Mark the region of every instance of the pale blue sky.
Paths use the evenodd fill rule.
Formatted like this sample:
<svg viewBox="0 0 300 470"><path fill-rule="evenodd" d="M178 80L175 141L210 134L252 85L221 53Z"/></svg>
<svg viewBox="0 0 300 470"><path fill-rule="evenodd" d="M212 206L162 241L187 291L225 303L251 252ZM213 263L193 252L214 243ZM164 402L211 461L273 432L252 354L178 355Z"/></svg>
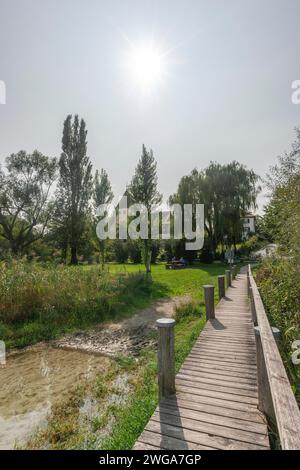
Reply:
<svg viewBox="0 0 300 470"><path fill-rule="evenodd" d="M0 106L0 164L9 153L23 149L30 151L36 148L48 155L59 156L63 121L68 113L77 113L86 120L88 131L88 151L95 169L103 167L108 171L115 194L120 194L131 177L141 152L142 142L152 148L158 163L160 189L166 198L175 191L180 177L190 172L193 167L203 168L212 160L227 162L235 159L246 164L263 176L278 154L289 148L294 137L293 127L300 124L300 107L291 103L291 81L300 78L300 0L227 1L175 0L112 0L108 1L94 0L0 0L0 79L5 81L7 88L7 104ZM151 40L167 52L164 78L145 96L128 74L123 64L131 43L139 44Z"/></svg>

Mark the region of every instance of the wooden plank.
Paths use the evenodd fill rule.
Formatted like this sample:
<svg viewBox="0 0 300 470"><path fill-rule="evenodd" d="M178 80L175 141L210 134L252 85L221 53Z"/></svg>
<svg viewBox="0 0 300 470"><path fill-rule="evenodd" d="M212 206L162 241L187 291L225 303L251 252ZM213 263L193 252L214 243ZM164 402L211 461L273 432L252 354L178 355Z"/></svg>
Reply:
<svg viewBox="0 0 300 470"><path fill-rule="evenodd" d="M202 389L231 394L234 395L257 398L257 390L253 389L238 389L234 387L225 385L219 385L213 381L209 381L209 379L205 379L201 380L201 378L197 381L192 378L187 376L183 378L180 374L176 378L176 383L184 386L188 386L195 390Z"/></svg>
<svg viewBox="0 0 300 470"><path fill-rule="evenodd" d="M258 412L257 407L257 403L242 403L238 401L233 401L226 397L225 400L223 395L221 398L213 396L213 394L209 395L190 394L187 389L181 388L183 389L177 389L176 396L180 399L188 400L193 402L207 404L214 406L219 406L230 409L235 410L250 412Z"/></svg>
<svg viewBox="0 0 300 470"><path fill-rule="evenodd" d="M203 375L195 376L188 373L180 372L177 376L177 378L189 381L196 384L201 383L219 385L226 387L227 386L233 388L244 390L255 391L257 395L257 385L252 383L251 384L247 383L242 383L238 380L234 380L230 381L221 379L217 379L214 377L207 377Z"/></svg>
<svg viewBox="0 0 300 470"><path fill-rule="evenodd" d="M171 430L172 436L166 435L160 433L160 429L156 422L151 426L151 430L144 430L140 437L138 442L153 445L151 443L160 444L160 449L173 450L216 450L213 447L204 445L198 444L194 442L190 442L186 439L184 440L173 437L177 433Z"/></svg>
<svg viewBox="0 0 300 470"><path fill-rule="evenodd" d="M215 436L223 437L248 443L256 444L260 446L267 447L268 445L268 437L264 434L245 431L224 425L225 419L219 419L223 422L219 425L209 423L207 420L204 422L200 420L192 419L184 417L178 414L172 414L168 408L163 410L159 409L152 415L152 420L175 426L180 426L186 430L197 431Z"/></svg>
<svg viewBox="0 0 300 470"><path fill-rule="evenodd" d="M243 420L239 418L234 417L228 413L224 415L225 414L216 413L213 407L203 407L203 411L193 409L188 406L185 407L181 405L179 407L177 402L172 403L164 403L160 404L159 408L160 412L164 412L174 414L183 417L197 420L198 421L229 427L236 429L245 430L250 432L266 435L266 428L265 423L260 423ZM211 411L208 413L208 408Z"/></svg>
<svg viewBox="0 0 300 470"><path fill-rule="evenodd" d="M212 352L215 354L220 355L220 353L223 357L230 356L228 357L234 356L250 358L254 358L256 363L255 355L255 351L253 350L248 351L244 349L237 349L231 348L224 346L221 348L214 345L206 344L202 344L194 347L191 351L191 352L195 353L199 353L201 356L201 353L206 351L208 352Z"/></svg>
<svg viewBox="0 0 300 470"><path fill-rule="evenodd" d="M230 371L219 368L213 368L210 366L205 367L205 364L201 364L201 366L189 366L188 364L184 364L180 370L180 372L184 373L188 373L192 375L199 376L205 376L209 377L212 376L218 379L233 380L238 380L242 383L252 383L257 384L256 377L253 377L253 374L247 374L234 371Z"/></svg>
<svg viewBox="0 0 300 470"><path fill-rule="evenodd" d="M265 422L261 414L258 410L253 407L247 410L241 410L233 408L227 408L221 405L215 403L211 404L209 400L205 400L208 402L203 403L200 401L194 401L189 399L187 395L184 397L177 397L165 399L162 403L162 405L167 406L173 402L181 409L187 408L188 409L207 413L208 414L227 416L231 418L235 418L241 421L247 421L262 425L265 431Z"/></svg>
<svg viewBox="0 0 300 470"><path fill-rule="evenodd" d="M253 360L251 361L244 359L244 360L240 358L232 358L222 357L221 353L220 356L223 360L219 360L219 358L213 355L213 353L204 352L201 354L201 358L206 358L217 362L224 365L229 364L245 365L248 366L252 365L255 367L256 363L257 362ZM195 360L199 359L199 355L195 354L196 353L191 353L189 357Z"/></svg>
<svg viewBox="0 0 300 470"><path fill-rule="evenodd" d="M161 435L176 438L188 442L207 447L212 447L224 450L234 450L238 449L247 450L253 450L264 449L264 447L258 446L256 444L248 443L220 436L217 436L202 432L195 431L178 426L175 426L167 423L156 421L151 418L145 429L148 431L156 432Z"/></svg>
<svg viewBox="0 0 300 470"><path fill-rule="evenodd" d="M241 372L250 373L254 375L256 372L256 366L250 365L251 364L246 364L246 365L227 362L226 363L219 361L218 361L214 358L208 357L204 357L200 360L196 358L191 358L189 357L185 364L188 364L196 366L201 366L208 365L211 367L220 368L223 370L233 370Z"/></svg>
<svg viewBox="0 0 300 470"><path fill-rule="evenodd" d="M196 345L191 351L191 353L200 354L200 356L202 352L211 352L217 355L222 355L222 357L230 356L238 356L242 358L246 357L247 358L254 358L256 364L256 360L255 351L253 350L249 350L241 349L226 347L226 345L219 347L217 345L211 344L207 344L203 343L203 344Z"/></svg>
<svg viewBox="0 0 300 470"><path fill-rule="evenodd" d="M138 441L137 441L134 446L133 450L160 450L161 448L156 446L145 443ZM156 438L155 441L156 443Z"/></svg>
<svg viewBox="0 0 300 470"><path fill-rule="evenodd" d="M251 404L257 406L257 398L253 397L245 396L240 394L223 391L219 391L212 387L207 386L205 387L191 387L189 383L185 382L183 383L179 381L177 383L177 390L187 392L189 391L190 395L213 397L219 398L224 400L235 401L240 403L244 403Z"/></svg>

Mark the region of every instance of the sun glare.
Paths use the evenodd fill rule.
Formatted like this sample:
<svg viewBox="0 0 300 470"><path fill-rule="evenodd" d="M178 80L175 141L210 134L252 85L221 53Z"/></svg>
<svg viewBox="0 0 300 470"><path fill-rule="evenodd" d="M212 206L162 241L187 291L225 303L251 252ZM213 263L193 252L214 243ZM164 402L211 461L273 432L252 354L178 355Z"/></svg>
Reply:
<svg viewBox="0 0 300 470"><path fill-rule="evenodd" d="M143 44L135 46L132 46L128 56L128 69L131 76L131 79L135 81L137 86L144 92L149 92L162 80L164 72L164 60L162 52L157 47L151 43L147 44Z"/></svg>

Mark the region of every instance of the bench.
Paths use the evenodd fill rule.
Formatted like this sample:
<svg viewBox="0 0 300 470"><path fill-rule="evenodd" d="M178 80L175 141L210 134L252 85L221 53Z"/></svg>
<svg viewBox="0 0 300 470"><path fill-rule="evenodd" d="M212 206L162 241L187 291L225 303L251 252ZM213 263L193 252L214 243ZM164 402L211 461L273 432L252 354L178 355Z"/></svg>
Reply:
<svg viewBox="0 0 300 470"><path fill-rule="evenodd" d="M166 263L165 267L167 268L165 269L181 269L186 267L186 266L185 262L178 260L174 260L176 261L173 261Z"/></svg>

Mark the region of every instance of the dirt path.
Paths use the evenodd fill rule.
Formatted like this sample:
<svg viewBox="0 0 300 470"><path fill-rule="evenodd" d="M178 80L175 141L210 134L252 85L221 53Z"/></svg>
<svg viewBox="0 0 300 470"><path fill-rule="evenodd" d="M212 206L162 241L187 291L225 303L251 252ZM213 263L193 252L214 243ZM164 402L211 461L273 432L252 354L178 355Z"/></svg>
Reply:
<svg viewBox="0 0 300 470"><path fill-rule="evenodd" d="M66 349L69 349L110 356L115 356L119 354L128 354L132 355L137 354L139 350L150 343L154 342L153 335L156 319L163 317L172 317L175 312L175 307L190 302L190 296L180 296L156 301L151 306L140 311L128 319L123 320L119 322L108 322L100 324L92 329L67 335L60 339L52 342L53 346Z"/></svg>

